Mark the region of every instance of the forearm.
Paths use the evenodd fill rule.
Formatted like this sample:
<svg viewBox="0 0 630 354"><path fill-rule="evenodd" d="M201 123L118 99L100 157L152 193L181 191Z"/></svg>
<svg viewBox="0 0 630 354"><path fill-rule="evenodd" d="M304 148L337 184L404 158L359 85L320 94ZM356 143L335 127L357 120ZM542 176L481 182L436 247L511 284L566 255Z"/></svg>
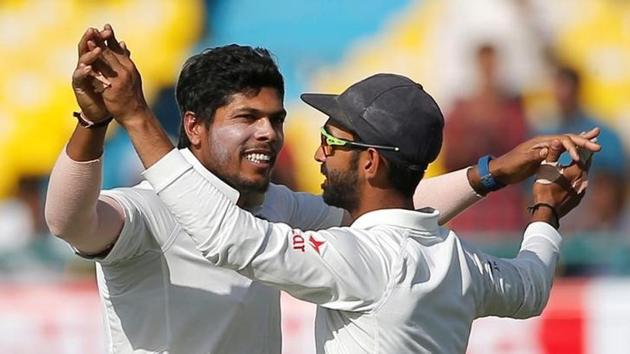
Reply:
<svg viewBox="0 0 630 354"><path fill-rule="evenodd" d="M157 119L150 110L147 109L134 113L133 117L126 117L124 121L121 121L121 125L127 130L135 149L145 168L148 168L171 151L174 147Z"/></svg>
<svg viewBox="0 0 630 354"><path fill-rule="evenodd" d="M439 223L444 224L482 198L473 188L473 182L469 181L468 169L463 169L443 175L431 178L421 181L414 194L414 204L416 208L431 207L440 211L440 216Z"/></svg>
<svg viewBox="0 0 630 354"><path fill-rule="evenodd" d="M414 204L416 208L420 208L429 206L440 211L439 225L443 225L462 212L480 200L489 192L482 183L478 164L471 167L459 170L425 180L421 181L414 194ZM509 185L510 171L506 177L497 165L497 160L491 160L489 164L489 172L499 180L507 177L508 181L500 181Z"/></svg>
<svg viewBox="0 0 630 354"><path fill-rule="evenodd" d="M559 248L561 244L561 236L557 233L552 233L550 225L546 224L536 223L535 226L541 228L548 228L547 232L539 232L530 235L523 242L518 256L515 261L519 268L519 272L522 278L524 289L524 293L522 304L513 317L520 318L525 318L538 315L542 312L548 301L553 281L556 266L559 256Z"/></svg>
<svg viewBox="0 0 630 354"><path fill-rule="evenodd" d="M99 151L98 133L94 142L88 139L94 132L83 132L84 128L78 127L65 150L61 152L51 174L48 189L45 207L45 215L48 226L52 233L65 240L80 250L88 253L101 251L114 241L122 228L124 218L120 207L113 200L98 201L101 182L101 163ZM74 160L70 155L74 154ZM100 147L102 152L102 141Z"/></svg>
<svg viewBox="0 0 630 354"><path fill-rule="evenodd" d="M101 157L103 153L104 144L107 128L107 126L88 129L83 128L78 123L66 147L66 152L68 157L75 161L82 162L95 160Z"/></svg>
<svg viewBox="0 0 630 354"><path fill-rule="evenodd" d="M543 223L531 223L526 230L519 254L514 260L498 259L491 257L486 260L481 260L480 266L486 267L484 277L489 297L485 297L485 310L483 315L493 315L517 318L526 318L540 314L548 301L556 265L559 255L559 249L561 242L561 236L550 225Z"/></svg>

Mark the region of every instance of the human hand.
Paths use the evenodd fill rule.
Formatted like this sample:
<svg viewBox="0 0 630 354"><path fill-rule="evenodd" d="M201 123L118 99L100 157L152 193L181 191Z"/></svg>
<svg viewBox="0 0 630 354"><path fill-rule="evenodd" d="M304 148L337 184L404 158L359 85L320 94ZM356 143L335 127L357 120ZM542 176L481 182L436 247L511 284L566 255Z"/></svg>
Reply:
<svg viewBox="0 0 630 354"><path fill-rule="evenodd" d="M143 95L141 77L134 63L130 57L130 52L125 43L116 39L113 28L109 25L105 25L104 32L108 35L104 44L98 52L98 58L104 64L100 71L109 84L100 94L104 105L108 112L112 114L119 123L123 125L137 113L150 110Z"/></svg>
<svg viewBox="0 0 630 354"><path fill-rule="evenodd" d="M573 163L566 167L558 165L558 160L561 154L564 150L562 143L558 140L553 140L549 147L549 151L547 157L538 169L536 182L533 187L533 206L541 204L552 207L557 217L561 218L577 206L580 202L585 193L588 182L587 176L591 160Z"/></svg>
<svg viewBox="0 0 630 354"><path fill-rule="evenodd" d="M578 162L588 156L581 151L592 152L598 152L602 147L596 143L596 139L600 132L598 127L580 135L572 134L552 135L535 137L519 145L505 154L491 161L489 165L490 172L494 178L506 185L520 182L533 175L538 169L541 162L545 160L550 152L550 148L553 141L558 141L562 147L562 151L568 151L574 162Z"/></svg>
<svg viewBox="0 0 630 354"><path fill-rule="evenodd" d="M109 33L100 31L94 28L88 28L79 42L78 47L78 62L72 76L72 85L76 100L84 116L91 121L97 123L108 118L110 114L107 109L100 93L109 84L100 71L104 65L99 60L99 56L102 52L104 45L103 39L109 37Z"/></svg>

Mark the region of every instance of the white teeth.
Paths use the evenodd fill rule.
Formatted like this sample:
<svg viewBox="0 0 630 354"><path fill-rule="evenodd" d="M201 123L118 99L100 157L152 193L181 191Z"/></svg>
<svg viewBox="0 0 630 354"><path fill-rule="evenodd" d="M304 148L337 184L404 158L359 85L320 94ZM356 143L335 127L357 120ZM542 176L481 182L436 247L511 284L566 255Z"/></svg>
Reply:
<svg viewBox="0 0 630 354"><path fill-rule="evenodd" d="M252 154L248 154L244 157L248 160L256 163L267 162L271 161L271 156L269 155L258 153L250 153Z"/></svg>

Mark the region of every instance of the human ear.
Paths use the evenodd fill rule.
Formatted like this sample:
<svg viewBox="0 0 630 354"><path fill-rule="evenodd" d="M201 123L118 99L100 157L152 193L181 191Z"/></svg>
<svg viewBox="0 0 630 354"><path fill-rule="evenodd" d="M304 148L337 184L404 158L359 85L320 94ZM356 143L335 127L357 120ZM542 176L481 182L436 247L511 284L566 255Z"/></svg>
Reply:
<svg viewBox="0 0 630 354"><path fill-rule="evenodd" d="M381 160L379 152L376 149L370 148L365 151L364 157L361 161L360 167L362 168L365 175L369 178L377 175L379 170L383 168L383 161Z"/></svg>
<svg viewBox="0 0 630 354"><path fill-rule="evenodd" d="M198 119L195 113L188 111L186 111L183 118L183 124L185 132L192 146L197 147L201 144L201 131L204 127L203 123Z"/></svg>
<svg viewBox="0 0 630 354"><path fill-rule="evenodd" d="M360 165L363 171L365 177L373 186L384 187L388 185L389 181L388 171L389 167L386 161L377 149L369 148L364 155L366 157L362 161Z"/></svg>

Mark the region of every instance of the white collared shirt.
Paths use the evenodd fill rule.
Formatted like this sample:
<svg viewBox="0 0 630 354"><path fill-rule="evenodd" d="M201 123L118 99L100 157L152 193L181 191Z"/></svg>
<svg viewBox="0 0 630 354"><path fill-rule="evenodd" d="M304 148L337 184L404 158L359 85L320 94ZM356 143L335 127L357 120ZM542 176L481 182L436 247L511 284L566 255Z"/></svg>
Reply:
<svg viewBox="0 0 630 354"><path fill-rule="evenodd" d="M105 315L105 324L109 353L172 353L176 354L215 353L262 353L277 354L281 352L280 314L279 291L227 269L215 266L203 257L170 212L155 193L147 181L133 187L103 191L102 195L113 198L123 207L125 215L124 227L113 248L105 258L97 261L97 278ZM265 201L255 209L256 215L272 221L291 223L297 227L322 228L340 224L342 215L342 210L327 206L321 198L303 193L294 193L285 187L271 184L265 196ZM233 203L238 199L238 193L206 170L189 150L182 150L180 156L202 176L212 182Z"/></svg>
<svg viewBox="0 0 630 354"><path fill-rule="evenodd" d="M548 298L561 238L554 228L544 223L532 223L526 228L520 254L513 260L499 259L485 254L465 244L451 231L438 227L438 213L395 209L373 211L363 215L349 228L335 228L319 231L303 231L281 223L274 224L257 218L239 208L207 179L197 173L175 149L143 173L207 260L218 266L234 270L245 276L286 291L296 297L319 305L316 323L316 340L318 353L464 353L473 319L489 315L523 318L540 314Z"/></svg>

